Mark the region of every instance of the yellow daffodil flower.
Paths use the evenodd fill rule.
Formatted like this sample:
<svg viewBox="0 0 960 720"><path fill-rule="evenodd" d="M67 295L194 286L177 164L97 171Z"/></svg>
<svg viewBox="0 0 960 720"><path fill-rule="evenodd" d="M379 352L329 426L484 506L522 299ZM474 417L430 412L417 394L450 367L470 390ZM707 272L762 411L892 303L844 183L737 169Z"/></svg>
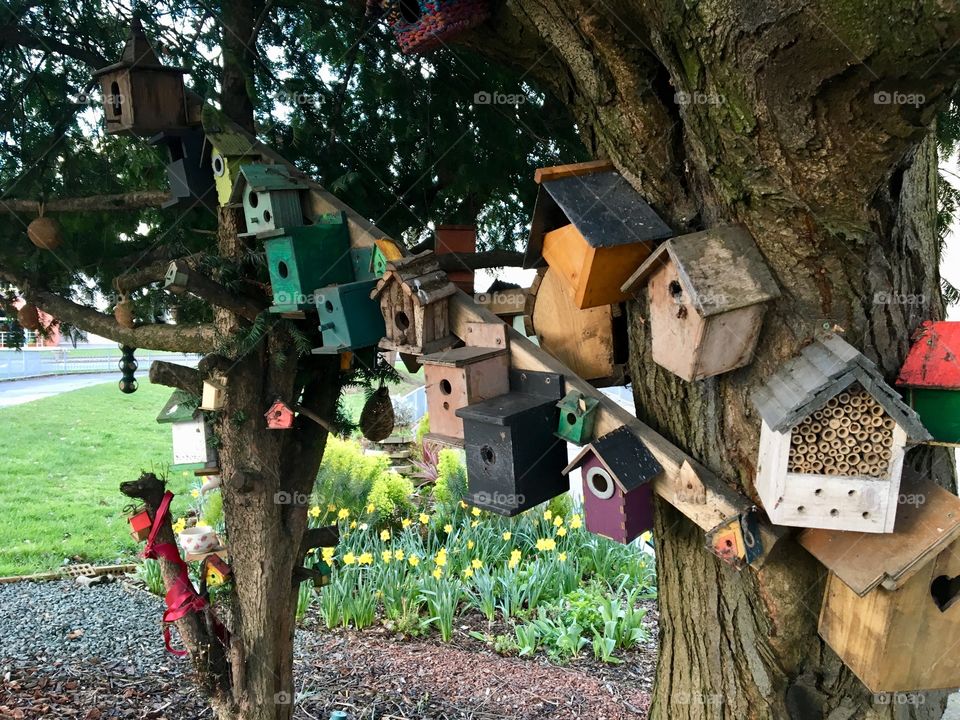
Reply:
<svg viewBox="0 0 960 720"><path fill-rule="evenodd" d="M348 552L343 558L343 563L346 565L353 565L356 561L356 557L353 552Z"/></svg>
<svg viewBox="0 0 960 720"><path fill-rule="evenodd" d="M475 545L474 541L470 540L467 543L467 548L468 550L473 549Z"/></svg>
<svg viewBox="0 0 960 720"><path fill-rule="evenodd" d="M337 510L336 504L330 503L327 506L327 512L330 513L335 513Z"/></svg>
<svg viewBox="0 0 960 720"><path fill-rule="evenodd" d="M401 521L401 525L403 529L405 529L409 527L412 523L412 522L409 518L405 518Z"/></svg>
<svg viewBox="0 0 960 720"><path fill-rule="evenodd" d="M563 517L557 516L554 519L553 523L555 527L561 527L564 523Z"/></svg>
<svg viewBox="0 0 960 720"><path fill-rule="evenodd" d="M381 541L386 542L390 540L391 534L389 530L385 529L380 532L380 537Z"/></svg>
<svg viewBox="0 0 960 720"><path fill-rule="evenodd" d="M354 519L354 521L351 521L349 526L351 530L352 529L356 529L357 527L357 523Z"/></svg>
<svg viewBox="0 0 960 720"><path fill-rule="evenodd" d="M543 514L543 518L548 521L552 520L553 516L553 512L548 509L546 510L545 510Z"/></svg>
<svg viewBox="0 0 960 720"><path fill-rule="evenodd" d="M478 559L473 559L471 563L471 567L474 569L480 569L484 566L482 560Z"/></svg>
<svg viewBox="0 0 960 720"><path fill-rule="evenodd" d="M474 507L473 509L472 507L471 514L475 517L476 517L480 516L481 512L482 511L478 508Z"/></svg>
<svg viewBox="0 0 960 720"><path fill-rule="evenodd" d="M195 489L192 489L190 494L193 498L197 498L200 496L200 492L198 489L194 488Z"/></svg>
<svg viewBox="0 0 960 720"><path fill-rule="evenodd" d="M476 528L479 524L479 520L473 520L470 525L471 525L472 528Z"/></svg>
<svg viewBox="0 0 960 720"><path fill-rule="evenodd" d="M443 573L441 568L437 568L431 573L434 578L439 579L441 578Z"/></svg>
<svg viewBox="0 0 960 720"><path fill-rule="evenodd" d="M437 553L434 559L434 564L441 567L446 565L447 561L447 556L445 550L441 550L441 551Z"/></svg>
<svg viewBox="0 0 960 720"><path fill-rule="evenodd" d="M403 550L398 549L393 552L393 556L395 560L399 561L403 561L405 557Z"/></svg>
<svg viewBox="0 0 960 720"><path fill-rule="evenodd" d="M467 509L468 506L466 502L462 500L461 500L459 504L462 509Z"/></svg>
<svg viewBox="0 0 960 720"><path fill-rule="evenodd" d="M371 503L369 503L366 508L367 514L371 514L375 512L376 508L375 504Z"/></svg>
<svg viewBox="0 0 960 720"><path fill-rule="evenodd" d="M372 565L373 561L373 557L371 553L367 552L363 552L357 560L359 565Z"/></svg>
<svg viewBox="0 0 960 720"><path fill-rule="evenodd" d="M172 525L172 529L174 533L179 534L183 532L186 527L186 523L184 518L180 518Z"/></svg>
<svg viewBox="0 0 960 720"><path fill-rule="evenodd" d="M338 519L343 520L347 519L350 515L350 512L348 508L341 508L337 514Z"/></svg>
<svg viewBox="0 0 960 720"><path fill-rule="evenodd" d="M425 525L429 523L429 517L428 515L424 513L420 513L418 519L421 524Z"/></svg>
<svg viewBox="0 0 960 720"><path fill-rule="evenodd" d="M420 558L416 555L411 555L407 560L411 567L417 567L420 562Z"/></svg>
<svg viewBox="0 0 960 720"><path fill-rule="evenodd" d="M444 531L448 534L452 533L453 532L453 528L452 524L449 524L449 523L444 525Z"/></svg>
<svg viewBox="0 0 960 720"><path fill-rule="evenodd" d="M564 552L562 552L558 554L558 558L561 562L565 562L567 559L567 554Z"/></svg>
<svg viewBox="0 0 960 720"><path fill-rule="evenodd" d="M334 557L335 552L335 548L330 547L322 549L322 554L321 554L323 561L327 562L328 564L332 562Z"/></svg>
<svg viewBox="0 0 960 720"><path fill-rule="evenodd" d="M502 535L503 540L508 541L512 538L512 533L509 531L505 531Z"/></svg>
<svg viewBox="0 0 960 720"><path fill-rule="evenodd" d="M393 558L393 553L389 550L384 550L381 554L381 558L385 564L389 564Z"/></svg>
<svg viewBox="0 0 960 720"><path fill-rule="evenodd" d="M571 517L570 523L570 527L574 529L580 529L582 526L582 520L580 514L576 514Z"/></svg>
<svg viewBox="0 0 960 720"><path fill-rule="evenodd" d="M567 535L567 531L566 527L562 527L557 528L556 533L557 537L564 537Z"/></svg>
<svg viewBox="0 0 960 720"><path fill-rule="evenodd" d="M508 564L509 569L515 569L519 563L522 555L520 550L514 549L511 554Z"/></svg>
<svg viewBox="0 0 960 720"><path fill-rule="evenodd" d="M473 570L469 568L467 568L462 573L464 578L471 578L473 575Z"/></svg>
<svg viewBox="0 0 960 720"><path fill-rule="evenodd" d="M321 511L319 506L312 506L308 512L310 516L315 518L320 516Z"/></svg>

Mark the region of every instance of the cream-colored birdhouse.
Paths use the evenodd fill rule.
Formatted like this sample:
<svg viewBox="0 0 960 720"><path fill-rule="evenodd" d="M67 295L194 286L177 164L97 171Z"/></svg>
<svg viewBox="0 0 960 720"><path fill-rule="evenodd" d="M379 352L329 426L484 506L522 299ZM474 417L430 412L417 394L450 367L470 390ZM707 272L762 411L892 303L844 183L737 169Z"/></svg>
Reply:
<svg viewBox="0 0 960 720"><path fill-rule="evenodd" d="M206 411L213 411L218 410L223 407L226 397L226 384L225 380L211 378L203 381L202 398L199 409Z"/></svg>

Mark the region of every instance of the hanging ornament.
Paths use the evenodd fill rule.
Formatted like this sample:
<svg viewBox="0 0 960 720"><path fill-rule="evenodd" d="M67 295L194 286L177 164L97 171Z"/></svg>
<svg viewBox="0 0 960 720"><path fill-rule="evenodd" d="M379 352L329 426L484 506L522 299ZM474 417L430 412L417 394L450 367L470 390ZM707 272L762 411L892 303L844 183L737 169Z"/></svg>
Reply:
<svg viewBox="0 0 960 720"><path fill-rule="evenodd" d="M119 302L115 305L114 314L117 323L122 327L128 329L135 329L135 324L133 314L133 305L126 294L121 294Z"/></svg>
<svg viewBox="0 0 960 720"><path fill-rule="evenodd" d="M31 222L27 228L27 233L29 238L34 245L39 248L51 251L59 247L63 241L63 237L62 226L56 219L43 216L44 206L40 203L38 209L39 217Z"/></svg>
<svg viewBox="0 0 960 720"><path fill-rule="evenodd" d="M379 442L387 438L393 432L395 420L394 411L388 388L382 384L379 389L366 401L361 414L359 423L361 431L364 437L374 442Z"/></svg>
<svg viewBox="0 0 960 720"><path fill-rule="evenodd" d="M130 394L136 391L138 385L133 373L137 370L138 364L134 357L135 348L125 345L120 345L122 356L118 366L122 373L122 377L119 383L119 387L120 391L126 394Z"/></svg>
<svg viewBox="0 0 960 720"><path fill-rule="evenodd" d="M18 311L17 318L18 322L23 329L33 331L38 331L41 327L39 312L36 306L30 303L25 303Z"/></svg>

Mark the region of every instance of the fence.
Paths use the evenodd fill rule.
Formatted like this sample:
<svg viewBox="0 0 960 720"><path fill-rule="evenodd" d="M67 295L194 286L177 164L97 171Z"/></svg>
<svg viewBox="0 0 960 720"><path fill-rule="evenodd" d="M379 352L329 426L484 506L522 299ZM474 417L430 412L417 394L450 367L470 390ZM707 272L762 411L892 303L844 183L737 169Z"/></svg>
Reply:
<svg viewBox="0 0 960 720"><path fill-rule="evenodd" d="M33 350L16 351L12 350L0 350L0 379L13 379L55 375L119 371L117 366L120 356L118 352L110 348L104 348L102 354L86 349L82 355L67 349ZM141 371L147 371L154 360L163 360L194 367L200 359L198 355L162 353L152 353L146 351L135 356Z"/></svg>

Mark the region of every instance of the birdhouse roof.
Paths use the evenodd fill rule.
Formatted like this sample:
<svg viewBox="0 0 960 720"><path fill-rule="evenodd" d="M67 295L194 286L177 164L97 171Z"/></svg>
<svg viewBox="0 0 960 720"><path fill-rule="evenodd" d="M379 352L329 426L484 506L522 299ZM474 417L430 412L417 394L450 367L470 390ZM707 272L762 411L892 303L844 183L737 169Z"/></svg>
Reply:
<svg viewBox="0 0 960 720"><path fill-rule="evenodd" d="M386 272L371 293L371 298L378 297L393 282L400 282L405 293L413 298L421 307L457 293L457 288L449 280L447 274L441 269L434 253L429 251L417 255L388 262Z"/></svg>
<svg viewBox="0 0 960 720"><path fill-rule="evenodd" d="M187 422L195 419L199 412L198 407L198 398L182 390L175 390L163 407L156 419L157 423L168 423Z"/></svg>
<svg viewBox="0 0 960 720"><path fill-rule="evenodd" d="M602 169L588 174L561 174L552 179L549 173L544 175L541 182L533 216L530 235L523 268L535 268L543 265L542 249L544 234L571 222L591 247L600 248L665 239L673 234L669 227L630 184L616 170Z"/></svg>
<svg viewBox="0 0 960 720"><path fill-rule="evenodd" d="M624 425L597 439L584 447L563 471L564 475L581 466L589 454L593 454L609 472L623 493L630 492L647 483L662 472L663 468L643 442Z"/></svg>
<svg viewBox="0 0 960 720"><path fill-rule="evenodd" d="M904 387L916 388L956 390L960 389L960 322L941 321L937 322L923 322L914 337L914 342L898 377L897 384Z"/></svg>
<svg viewBox="0 0 960 720"><path fill-rule="evenodd" d="M583 394L579 391L573 390L565 395L556 405L564 411L588 412L599 405L599 401L597 398Z"/></svg>
<svg viewBox="0 0 960 720"><path fill-rule="evenodd" d="M207 142L222 155L226 157L258 157L262 155L256 148L256 144L241 133L225 130L217 132L208 132L205 136Z"/></svg>
<svg viewBox="0 0 960 720"><path fill-rule="evenodd" d="M752 399L762 418L773 431L783 432L793 427L803 419L825 406L828 401L857 381L912 439L926 440L931 438L916 413L902 401L896 391L887 384L873 362L838 336L831 334L803 348L800 355L790 360L763 385L753 392Z"/></svg>
<svg viewBox="0 0 960 720"><path fill-rule="evenodd" d="M153 48L145 34L140 19L134 18L119 61L115 63L96 70L93 76L95 78L108 73L126 69L139 69L155 71L163 71L181 74L185 72L182 68L163 65L159 60Z"/></svg>
<svg viewBox="0 0 960 720"><path fill-rule="evenodd" d="M237 187L245 185L255 192L278 191L299 191L308 187L306 183L299 179L292 177L288 166L277 164L254 163L241 165L239 175L234 186L234 195L237 191Z"/></svg>
<svg viewBox="0 0 960 720"><path fill-rule="evenodd" d="M663 242L634 273L621 288L625 292L634 292L644 285L650 276L667 264L672 263L675 267L685 291L691 298L699 314L706 317L767 301L780 296L780 291L750 233L741 226L726 226L669 239Z"/></svg>
<svg viewBox="0 0 960 720"><path fill-rule="evenodd" d="M264 414L265 417L268 417L274 413L278 410L286 411L292 414L294 412L293 409L280 399L276 399Z"/></svg>

